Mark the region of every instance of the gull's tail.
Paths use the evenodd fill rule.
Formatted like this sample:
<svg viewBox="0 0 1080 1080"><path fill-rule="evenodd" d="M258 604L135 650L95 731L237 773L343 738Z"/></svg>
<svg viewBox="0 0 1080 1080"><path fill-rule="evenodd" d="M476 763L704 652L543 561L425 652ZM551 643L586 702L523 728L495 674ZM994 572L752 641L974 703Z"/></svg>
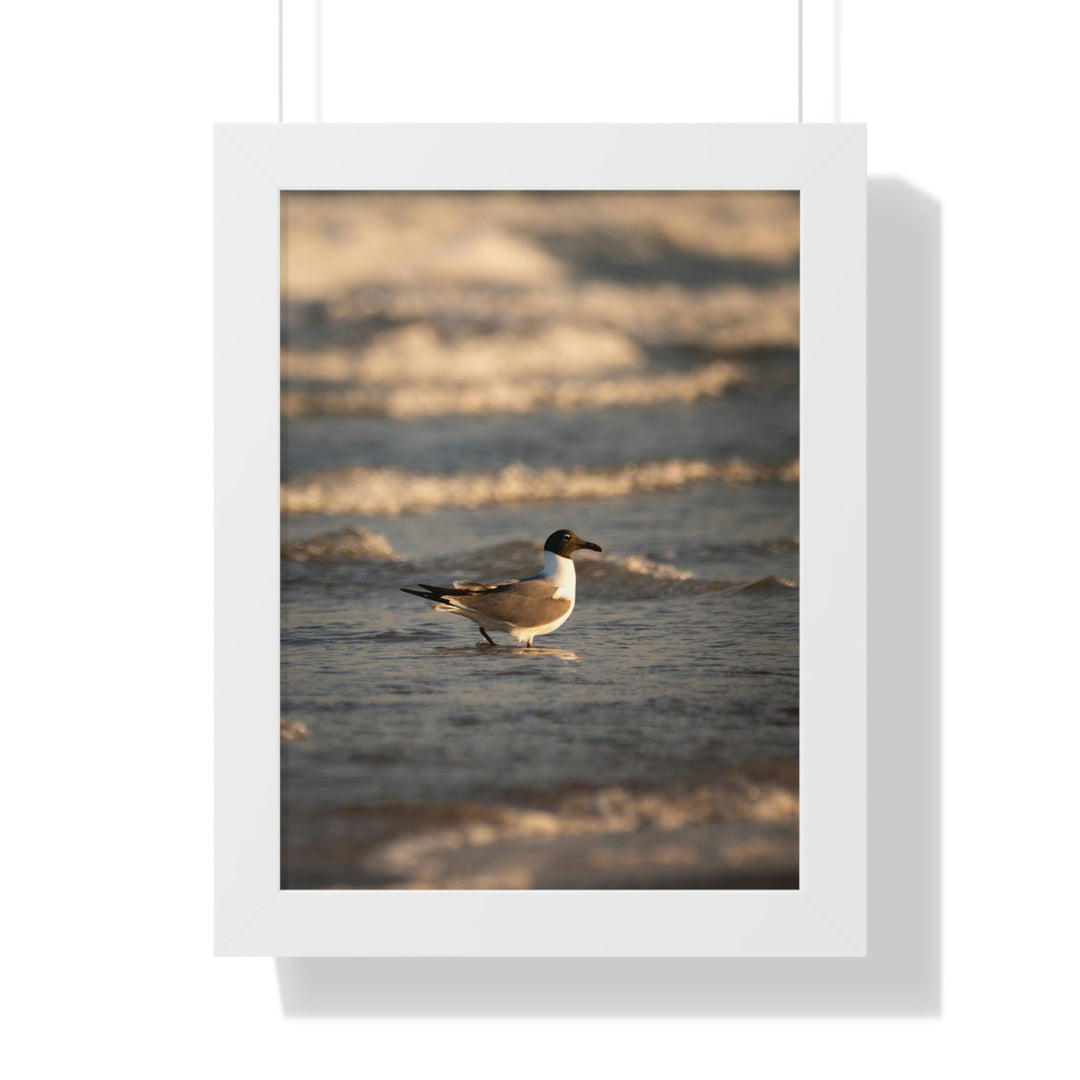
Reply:
<svg viewBox="0 0 1080 1080"><path fill-rule="evenodd" d="M403 588L399 590L436 603L443 601L446 597L459 596L472 596L483 592L487 592L497 589L500 585L515 584L518 579L512 580L495 584L486 584L464 581L456 582L453 587L433 586L419 583L417 589Z"/></svg>

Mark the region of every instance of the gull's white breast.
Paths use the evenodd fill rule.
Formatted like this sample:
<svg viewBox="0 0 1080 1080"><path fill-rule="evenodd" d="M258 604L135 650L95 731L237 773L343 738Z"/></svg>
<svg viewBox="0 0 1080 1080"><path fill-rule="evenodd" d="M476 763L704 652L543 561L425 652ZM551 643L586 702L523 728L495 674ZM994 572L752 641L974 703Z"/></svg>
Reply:
<svg viewBox="0 0 1080 1080"><path fill-rule="evenodd" d="M545 565L544 569L537 577L549 580L555 586L554 597L558 599L568 599L570 603L570 608L557 625L561 624L573 609L576 597L576 572L573 560L550 551L544 551Z"/></svg>

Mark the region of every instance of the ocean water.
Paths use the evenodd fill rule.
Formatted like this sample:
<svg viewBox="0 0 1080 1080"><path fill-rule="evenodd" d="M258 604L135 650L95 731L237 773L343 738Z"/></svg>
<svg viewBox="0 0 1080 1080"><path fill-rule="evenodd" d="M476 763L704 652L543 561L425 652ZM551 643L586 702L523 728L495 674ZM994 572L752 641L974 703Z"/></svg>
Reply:
<svg viewBox="0 0 1080 1080"><path fill-rule="evenodd" d="M282 513L282 881L285 888L790 888L798 884L798 202L784 193L293 195L283 196ZM577 605L567 623L526 650L502 634L488 647L473 624L399 591L405 585L529 576L541 567L543 537L567 527L605 550L577 553Z"/></svg>

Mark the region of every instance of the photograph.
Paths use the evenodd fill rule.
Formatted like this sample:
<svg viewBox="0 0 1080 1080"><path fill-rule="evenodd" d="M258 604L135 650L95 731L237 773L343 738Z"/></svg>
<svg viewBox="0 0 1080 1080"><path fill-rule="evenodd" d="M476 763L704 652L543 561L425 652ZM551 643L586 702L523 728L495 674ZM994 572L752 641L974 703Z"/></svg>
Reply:
<svg viewBox="0 0 1080 1080"><path fill-rule="evenodd" d="M799 889L799 757L800 197L792 191L281 191L281 635L281 889L605 890Z"/></svg>

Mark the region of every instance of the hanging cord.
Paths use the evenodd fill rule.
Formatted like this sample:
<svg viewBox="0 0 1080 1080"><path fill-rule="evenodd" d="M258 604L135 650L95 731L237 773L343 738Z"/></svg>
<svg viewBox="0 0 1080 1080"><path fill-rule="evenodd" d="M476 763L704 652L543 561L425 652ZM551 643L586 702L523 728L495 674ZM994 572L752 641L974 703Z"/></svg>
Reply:
<svg viewBox="0 0 1080 1080"><path fill-rule="evenodd" d="M283 123L283 0L278 0L278 73L277 85L278 101L278 123Z"/></svg>
<svg viewBox="0 0 1080 1080"><path fill-rule="evenodd" d="M314 60L315 95L315 121L321 123L323 118L323 7L322 0L316 0L315 7ZM278 99L277 108L278 124L283 123L283 8L284 0L278 0L277 10L278 14L278 51L277 91Z"/></svg>
<svg viewBox="0 0 1080 1080"><path fill-rule="evenodd" d="M834 0L834 10L833 29L834 33L833 48L834 65L833 78L834 99L833 104L833 120L837 123L841 122L841 91L842 27L842 0Z"/></svg>
<svg viewBox="0 0 1080 1080"><path fill-rule="evenodd" d="M316 0L315 7L315 119L317 123L321 123L323 118L323 8L322 0Z"/></svg>
<svg viewBox="0 0 1080 1080"><path fill-rule="evenodd" d="M803 0L799 0L798 5L798 122L803 123Z"/></svg>

